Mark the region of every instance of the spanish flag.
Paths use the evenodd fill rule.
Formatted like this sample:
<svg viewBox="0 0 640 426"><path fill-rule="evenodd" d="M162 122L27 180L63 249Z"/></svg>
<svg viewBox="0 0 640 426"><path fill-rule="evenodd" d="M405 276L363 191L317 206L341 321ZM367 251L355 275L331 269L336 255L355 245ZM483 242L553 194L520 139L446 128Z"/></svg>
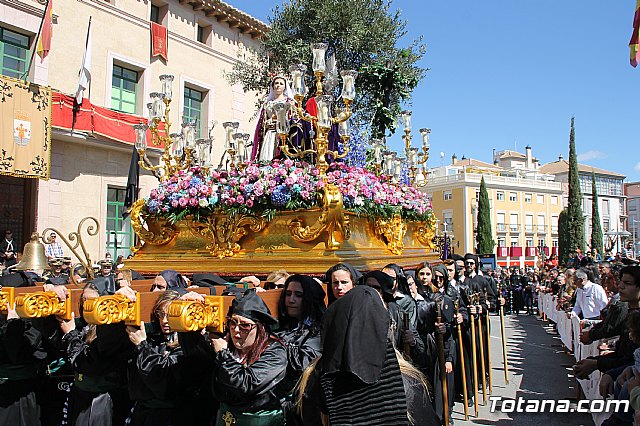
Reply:
<svg viewBox="0 0 640 426"><path fill-rule="evenodd" d="M52 33L52 4L53 0L48 0L46 6L43 17L43 22L42 26L41 35L38 42L37 51L38 55L41 57L41 61L43 61L49 53L51 45Z"/></svg>
<svg viewBox="0 0 640 426"><path fill-rule="evenodd" d="M633 24L633 32L629 43L630 51L630 62L633 67L636 67L640 61L640 0L637 0Z"/></svg>

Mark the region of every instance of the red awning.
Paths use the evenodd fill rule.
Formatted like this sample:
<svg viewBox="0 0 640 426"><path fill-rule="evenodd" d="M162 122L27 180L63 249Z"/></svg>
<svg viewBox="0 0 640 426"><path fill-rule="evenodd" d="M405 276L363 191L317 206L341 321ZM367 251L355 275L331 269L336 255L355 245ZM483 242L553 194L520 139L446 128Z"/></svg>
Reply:
<svg viewBox="0 0 640 426"><path fill-rule="evenodd" d="M147 123L147 119L140 116L118 112L91 104L88 99L83 99L83 103L76 116L74 130L90 133L112 140L132 145L135 143L135 133L132 126L136 124ZM74 97L57 92L52 92L52 126L71 131L73 120ZM151 144L150 130L147 134L147 146L157 148L163 148L163 145L157 146ZM159 126L162 133L164 127L161 122Z"/></svg>

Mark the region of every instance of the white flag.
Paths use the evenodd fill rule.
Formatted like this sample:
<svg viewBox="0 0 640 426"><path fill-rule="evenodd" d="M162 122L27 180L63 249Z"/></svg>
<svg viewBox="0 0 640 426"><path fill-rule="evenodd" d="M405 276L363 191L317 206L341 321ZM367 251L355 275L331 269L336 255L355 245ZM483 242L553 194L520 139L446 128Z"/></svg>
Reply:
<svg viewBox="0 0 640 426"><path fill-rule="evenodd" d="M91 72L92 50L91 21L91 17L90 17L88 30L87 35L87 39L85 49L83 57L82 66L79 73L79 81L77 90L76 95L76 101L81 106L84 94L84 90L88 88L91 80Z"/></svg>

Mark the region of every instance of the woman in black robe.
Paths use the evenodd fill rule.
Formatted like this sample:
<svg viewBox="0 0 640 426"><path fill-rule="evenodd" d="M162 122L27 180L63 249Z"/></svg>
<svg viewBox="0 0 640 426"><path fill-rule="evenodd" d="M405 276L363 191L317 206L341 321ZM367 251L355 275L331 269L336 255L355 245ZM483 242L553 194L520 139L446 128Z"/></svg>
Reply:
<svg viewBox="0 0 640 426"><path fill-rule="evenodd" d="M280 299L278 309L279 331L277 335L285 343L288 363L286 376L279 386L289 395L291 394L302 373L314 359L321 355L321 321L326 308L324 299L326 294L320 284L310 277L302 275L292 275L286 281ZM285 415L290 411L291 398L289 397L285 405Z"/></svg>
<svg viewBox="0 0 640 426"><path fill-rule="evenodd" d="M124 323L119 323L99 326L87 324L82 317L84 301L93 298L108 294L109 281L107 277L98 277L85 286L80 302L80 318L68 321L59 319L61 331L65 334L62 338L62 345L73 368L75 378L70 394L68 408L68 423L73 426L116 425L124 423L132 405L127 393L127 365L133 353L133 348L125 332ZM120 289L119 293L132 295L131 289Z"/></svg>
<svg viewBox="0 0 640 426"><path fill-rule="evenodd" d="M446 268L441 268L442 265L432 266L425 262L416 268L416 274L419 279L419 292L425 301L418 304L418 332L424 342L425 348L425 355L419 367L433 385L434 407L439 417L443 419L443 390L438 353L438 335L442 333L445 359L445 368L452 373L455 354L455 348L450 324L455 320L453 303L447 296L438 290L438 286L433 284L433 281L444 281L446 274ZM453 405L454 385L453 374L449 373L447 377L447 381L450 411ZM440 306L442 322L437 323L437 305Z"/></svg>
<svg viewBox="0 0 640 426"><path fill-rule="evenodd" d="M437 425L438 421L430 405L427 387L424 377L395 351L390 336L390 319L381 296L373 287L359 285L329 307L323 319L322 356L303 373L298 390L297 408L301 423L307 426L317 426L329 424L386 425Z"/></svg>
<svg viewBox="0 0 640 426"><path fill-rule="evenodd" d="M264 301L256 294L255 289L249 289L239 298L233 301L228 318L228 334L226 338L212 339L211 344L214 350L212 387L213 395L220 403L215 423L218 426L229 424L252 426L257 425L280 426L285 424L283 405L285 401L285 391L278 385L285 379L287 372L287 350L281 340L270 331L270 327L276 323Z"/></svg>
<svg viewBox="0 0 640 426"><path fill-rule="evenodd" d="M328 293L328 303L329 305L344 295L356 285L357 285L362 276L363 275L348 263L338 263L330 268L325 274L325 281L330 289Z"/></svg>
<svg viewBox="0 0 640 426"><path fill-rule="evenodd" d="M208 425L213 414L213 405L202 387L203 378L208 366L193 361L184 355L177 333L171 331L168 321L168 310L171 302L180 298L191 300L201 300L202 296L190 292L182 296L178 292L169 290L162 293L155 303L152 312L153 321L151 327L127 327L129 338L135 346L135 354L129 369L129 394L135 405L130 417L130 425L151 426Z"/></svg>

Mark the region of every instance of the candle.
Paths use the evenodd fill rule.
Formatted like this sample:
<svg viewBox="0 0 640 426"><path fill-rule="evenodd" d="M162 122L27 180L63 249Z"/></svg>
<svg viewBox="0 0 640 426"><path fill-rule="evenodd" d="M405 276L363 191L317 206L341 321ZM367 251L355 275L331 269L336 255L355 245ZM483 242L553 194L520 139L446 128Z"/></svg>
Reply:
<svg viewBox="0 0 640 426"><path fill-rule="evenodd" d="M358 75L357 71L351 70L347 70L340 72L343 79L343 86L342 95L343 99L352 101L355 97L356 92L355 91L355 79Z"/></svg>
<svg viewBox="0 0 640 426"><path fill-rule="evenodd" d="M348 120L346 120L339 123L339 135L343 137L349 136L349 131Z"/></svg>
<svg viewBox="0 0 640 426"><path fill-rule="evenodd" d="M422 133L423 142L423 146L425 149L429 149L430 146L429 141L429 135L431 130L428 128L422 128L424 129L420 129L421 135Z"/></svg>
<svg viewBox="0 0 640 426"><path fill-rule="evenodd" d="M312 67L314 72L319 72L324 73L326 68L325 57L327 47L327 43L313 43L311 47L313 55L313 60Z"/></svg>

